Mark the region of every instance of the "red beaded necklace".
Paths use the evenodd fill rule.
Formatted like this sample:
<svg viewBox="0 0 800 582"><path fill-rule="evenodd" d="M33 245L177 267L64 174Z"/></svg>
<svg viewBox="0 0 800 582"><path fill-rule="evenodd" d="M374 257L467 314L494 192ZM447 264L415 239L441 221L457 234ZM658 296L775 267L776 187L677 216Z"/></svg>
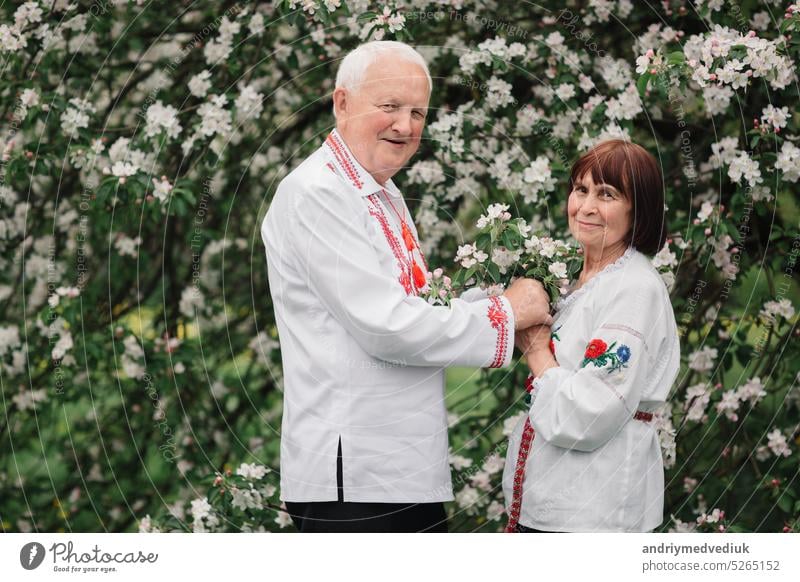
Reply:
<svg viewBox="0 0 800 582"><path fill-rule="evenodd" d="M413 257L413 250L417 248L422 259L422 252L408 226L405 219L405 208L402 216L392 202L389 195L386 190L382 190L385 199L398 218L401 226L401 235L405 244L406 248L408 252L409 262L414 283L417 289L424 287L427 281L424 273Z"/></svg>

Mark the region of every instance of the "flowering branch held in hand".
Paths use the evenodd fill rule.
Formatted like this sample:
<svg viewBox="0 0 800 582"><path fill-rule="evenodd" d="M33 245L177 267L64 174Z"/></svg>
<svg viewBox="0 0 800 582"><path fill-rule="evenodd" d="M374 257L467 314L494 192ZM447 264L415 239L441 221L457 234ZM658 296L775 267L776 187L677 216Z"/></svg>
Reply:
<svg viewBox="0 0 800 582"><path fill-rule="evenodd" d="M459 246L455 261L462 267L453 278L453 288L460 290L475 286L487 289L491 295L499 294L517 277L528 277L541 281L554 304L566 292L569 281L582 267L582 258L578 248L545 235L539 236L531 234L531 228L523 218L512 218L507 204L491 204L477 222L478 233L475 242Z"/></svg>

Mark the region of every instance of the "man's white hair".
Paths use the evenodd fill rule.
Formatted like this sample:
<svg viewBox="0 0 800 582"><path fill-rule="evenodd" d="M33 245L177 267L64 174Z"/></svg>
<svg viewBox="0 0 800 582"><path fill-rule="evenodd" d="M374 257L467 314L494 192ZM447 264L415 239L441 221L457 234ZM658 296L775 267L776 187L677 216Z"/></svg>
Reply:
<svg viewBox="0 0 800 582"><path fill-rule="evenodd" d="M428 81L429 91L432 92L432 81L427 64L421 54L409 45L398 41L372 41L360 45L347 54L340 64L336 77L335 88L344 88L350 90L356 89L364 80L368 67L382 57L389 55L408 62L419 65L424 71ZM335 105L334 107L334 116L336 116Z"/></svg>

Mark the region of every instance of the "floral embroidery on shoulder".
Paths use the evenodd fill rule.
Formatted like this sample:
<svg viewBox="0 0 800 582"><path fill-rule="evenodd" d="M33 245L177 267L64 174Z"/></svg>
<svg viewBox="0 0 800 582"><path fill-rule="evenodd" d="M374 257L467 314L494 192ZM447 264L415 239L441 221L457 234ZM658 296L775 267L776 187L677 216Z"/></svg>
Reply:
<svg viewBox="0 0 800 582"><path fill-rule="evenodd" d="M614 350L617 343L615 340L609 347L602 339L595 338L590 341L586 349L583 360L581 364L581 368L585 367L590 363L597 367L604 368L607 364L611 364L608 373L625 368L631 357L631 350L627 345L621 344Z"/></svg>

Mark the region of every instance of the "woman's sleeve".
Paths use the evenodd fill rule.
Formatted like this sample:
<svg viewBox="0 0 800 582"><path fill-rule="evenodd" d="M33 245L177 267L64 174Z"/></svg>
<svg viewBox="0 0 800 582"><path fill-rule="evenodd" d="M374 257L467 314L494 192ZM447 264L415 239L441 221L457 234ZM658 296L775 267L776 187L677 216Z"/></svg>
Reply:
<svg viewBox="0 0 800 582"><path fill-rule="evenodd" d="M653 279L644 281L624 281L595 301L595 313L591 338L576 369L561 367L550 368L534 381L534 398L530 411L531 423L540 436L556 446L582 451L592 451L610 440L635 413L640 401L643 388L648 380L648 371L656 355L650 352L663 344L660 337L667 327L665 323L665 309L671 309L667 296L657 285L661 283ZM592 291L602 293L602 287Z"/></svg>

